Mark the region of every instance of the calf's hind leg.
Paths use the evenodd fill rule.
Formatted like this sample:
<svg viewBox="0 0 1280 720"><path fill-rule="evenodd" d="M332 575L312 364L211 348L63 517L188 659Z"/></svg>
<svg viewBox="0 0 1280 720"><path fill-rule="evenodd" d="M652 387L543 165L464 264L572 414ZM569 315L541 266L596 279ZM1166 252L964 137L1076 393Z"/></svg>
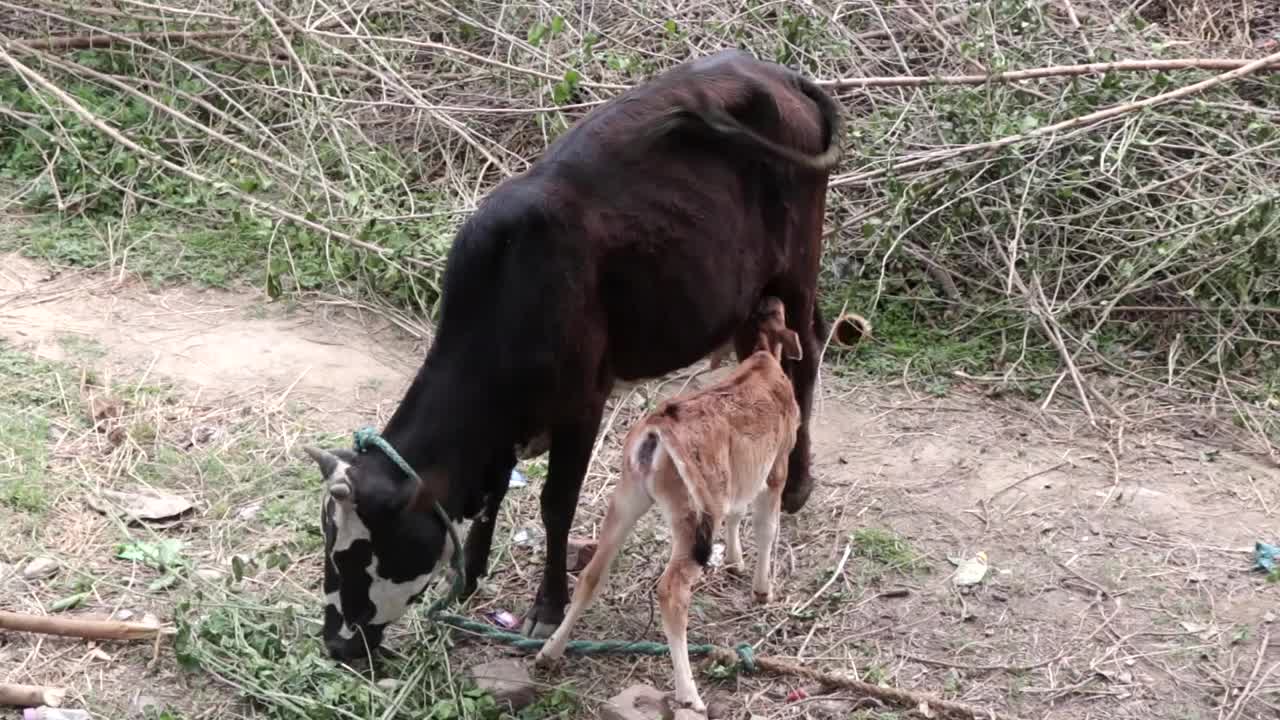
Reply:
<svg viewBox="0 0 1280 720"><path fill-rule="evenodd" d="M700 712L705 712L706 707L699 695L692 672L688 655L687 634L688 616L693 586L701 576L702 568L693 558L694 538L694 528L692 523L683 526L676 520L673 529L673 543L671 557L659 582L658 595L664 632L666 636L672 661L676 702Z"/></svg>
<svg viewBox="0 0 1280 720"><path fill-rule="evenodd" d="M624 470L624 477L613 494L602 526L601 535L596 552L582 573L576 586L571 604L564 619L539 652L536 661L539 665L548 665L562 656L574 626L584 612L597 598L607 579L612 562L637 521L651 506L653 502L644 486L641 478L631 476L629 471Z"/></svg>

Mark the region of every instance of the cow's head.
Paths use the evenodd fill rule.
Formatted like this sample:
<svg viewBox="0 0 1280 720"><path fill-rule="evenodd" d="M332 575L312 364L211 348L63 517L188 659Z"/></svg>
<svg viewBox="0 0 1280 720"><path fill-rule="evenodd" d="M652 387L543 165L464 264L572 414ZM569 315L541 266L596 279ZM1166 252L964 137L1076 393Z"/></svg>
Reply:
<svg viewBox="0 0 1280 720"><path fill-rule="evenodd" d="M380 645L386 626L400 618L426 588L438 566L444 567L454 548L445 522L430 510L432 502L417 480L403 476L373 450L358 455L346 450L323 450L308 446L304 450L318 465L324 480L321 520L324 537L323 587L325 598L323 637L330 656L343 661L368 655Z"/></svg>
<svg viewBox="0 0 1280 720"><path fill-rule="evenodd" d="M798 335L786 327L784 305L777 297L766 296L757 305L754 319L757 325L756 351L764 350L770 353L780 362L783 356L792 360L802 360L803 354Z"/></svg>

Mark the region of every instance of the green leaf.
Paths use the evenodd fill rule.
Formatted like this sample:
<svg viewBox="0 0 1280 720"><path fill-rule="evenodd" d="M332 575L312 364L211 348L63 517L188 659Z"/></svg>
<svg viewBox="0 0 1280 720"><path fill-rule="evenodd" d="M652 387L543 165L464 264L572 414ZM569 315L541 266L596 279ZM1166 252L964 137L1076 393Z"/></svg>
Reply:
<svg viewBox="0 0 1280 720"><path fill-rule="evenodd" d="M65 597L49 605L49 612L59 612L77 607L89 596L90 592L82 592Z"/></svg>
<svg viewBox="0 0 1280 720"><path fill-rule="evenodd" d="M558 34L564 30L565 26L565 19L561 16L558 15L553 19L550 30L552 35Z"/></svg>
<svg viewBox="0 0 1280 720"><path fill-rule="evenodd" d="M528 32L527 37L528 42L535 47L539 46L546 35L548 31L547 26L540 22L534 25Z"/></svg>

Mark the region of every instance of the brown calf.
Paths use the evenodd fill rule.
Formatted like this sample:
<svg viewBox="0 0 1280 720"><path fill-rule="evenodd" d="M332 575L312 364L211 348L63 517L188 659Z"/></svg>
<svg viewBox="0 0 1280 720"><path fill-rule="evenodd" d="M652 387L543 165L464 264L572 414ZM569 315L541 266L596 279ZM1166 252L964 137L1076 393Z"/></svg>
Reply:
<svg viewBox="0 0 1280 720"><path fill-rule="evenodd" d="M775 297L766 297L757 308L757 338L754 351L724 380L699 391L667 401L631 429L624 444L624 468L604 519L598 550L581 575L565 619L540 651L537 662L547 664L560 658L576 622L599 593L612 561L635 523L656 502L672 528L672 554L658 586L663 625L672 658L676 701L700 711L706 710L695 685L687 653L687 621L692 588L710 557L712 540L722 520L727 520L726 566L739 570L744 565L738 530L748 506L752 504L757 552L753 589L757 602L768 603L771 598L771 559L790 453L795 445L801 414L792 387L781 365L782 357L800 361L802 352L798 335L786 327L783 304Z"/></svg>

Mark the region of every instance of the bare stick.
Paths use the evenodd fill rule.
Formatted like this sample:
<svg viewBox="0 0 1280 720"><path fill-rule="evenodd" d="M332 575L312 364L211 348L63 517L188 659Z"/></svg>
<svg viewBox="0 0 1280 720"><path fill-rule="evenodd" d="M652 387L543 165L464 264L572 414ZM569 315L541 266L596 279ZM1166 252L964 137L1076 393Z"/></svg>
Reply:
<svg viewBox="0 0 1280 720"><path fill-rule="evenodd" d="M1193 95L1223 83L1243 77L1258 70L1280 62L1280 51L1205 80L1137 101L1117 105L1019 134L1007 136L994 141L969 145L929 154L904 162L893 165L891 169L895 174L916 167L979 151L991 151L1031 139L1097 124L1131 112ZM829 187L867 181L888 174L890 168L873 171L843 174L832 178Z"/></svg>
<svg viewBox="0 0 1280 720"><path fill-rule="evenodd" d="M112 640L127 640L148 639L167 632L161 626L130 622L57 616L38 616L4 611L0 611L0 629L87 639Z"/></svg>
<svg viewBox="0 0 1280 720"><path fill-rule="evenodd" d="M846 675L815 670L795 663L772 657L757 657L754 662L759 668L778 674L804 678L827 687L843 689L915 710L924 705L932 711L941 715L979 720L1013 720L1012 716L997 713L993 710L985 709L910 690L878 685L857 680ZM726 664L736 664L739 658L735 652L723 649L714 653L715 659Z"/></svg>
<svg viewBox="0 0 1280 720"><path fill-rule="evenodd" d="M37 707L42 705L50 707L59 707L66 693L65 689L50 687L31 685L0 683L0 705L24 707Z"/></svg>
<svg viewBox="0 0 1280 720"><path fill-rule="evenodd" d="M1154 72L1195 69L1219 71L1229 71L1244 68L1252 63L1247 59L1186 58L1166 60L1128 60L1070 65L1049 66L997 73L947 76L882 76L814 81L820 86L836 89L879 87L913 87L951 85L977 85L1015 82L1035 79L1099 75L1109 72Z"/></svg>
<svg viewBox="0 0 1280 720"><path fill-rule="evenodd" d="M85 49L108 47L117 43L130 41L143 42L165 41L171 44L184 44L191 41L228 38L243 34L245 29L191 32L156 32L122 33L118 36L92 34L68 36L56 36L40 39L35 38L18 41L32 49L56 50Z"/></svg>

